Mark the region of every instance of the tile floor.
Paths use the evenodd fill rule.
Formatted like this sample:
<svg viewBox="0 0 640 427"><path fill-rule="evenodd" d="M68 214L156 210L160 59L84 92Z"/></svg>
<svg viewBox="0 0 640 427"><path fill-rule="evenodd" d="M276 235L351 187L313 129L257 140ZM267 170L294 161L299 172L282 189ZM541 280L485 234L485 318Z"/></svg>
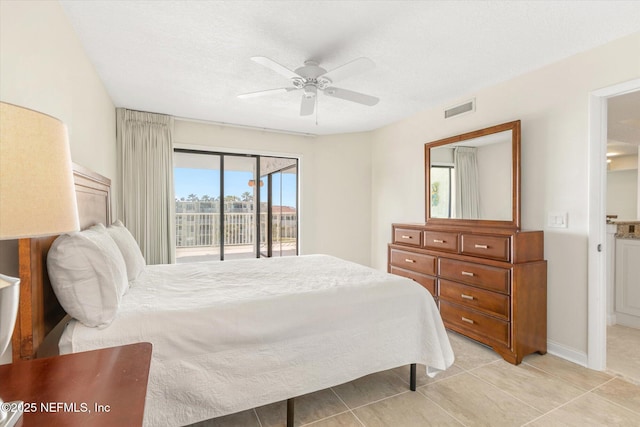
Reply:
<svg viewBox="0 0 640 427"><path fill-rule="evenodd" d="M613 374L620 376L633 383L640 385L640 329L632 328L619 325L607 326L607 370Z"/></svg>
<svg viewBox="0 0 640 427"><path fill-rule="evenodd" d="M640 426L640 387L608 373L592 371L552 355L529 355L519 367L507 363L491 350L455 333L450 333L450 340L456 356L456 362L451 368L432 379L423 374L418 377L417 392L408 391L409 370L407 366L367 376L348 383L296 398L296 426L331 427L366 427L391 426L395 427L430 426ZM191 427L227 426L250 427L284 426L286 418L286 402L281 402L195 424Z"/></svg>

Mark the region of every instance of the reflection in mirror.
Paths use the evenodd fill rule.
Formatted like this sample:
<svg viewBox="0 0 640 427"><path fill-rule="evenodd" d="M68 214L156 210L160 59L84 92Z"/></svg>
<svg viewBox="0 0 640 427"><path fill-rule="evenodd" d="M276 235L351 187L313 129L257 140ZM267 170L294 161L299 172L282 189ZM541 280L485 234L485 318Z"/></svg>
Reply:
<svg viewBox="0 0 640 427"><path fill-rule="evenodd" d="M520 121L517 120L431 142L425 144L425 196L426 222L433 225L486 226L520 228Z"/></svg>
<svg viewBox="0 0 640 427"><path fill-rule="evenodd" d="M452 144L431 148L431 183L431 218L478 219L508 221L512 221L512 132L509 130Z"/></svg>
<svg viewBox="0 0 640 427"><path fill-rule="evenodd" d="M440 164L432 162L431 167L431 216L434 218L451 218L456 216L452 209L452 188L455 184L453 180L453 165L447 162Z"/></svg>

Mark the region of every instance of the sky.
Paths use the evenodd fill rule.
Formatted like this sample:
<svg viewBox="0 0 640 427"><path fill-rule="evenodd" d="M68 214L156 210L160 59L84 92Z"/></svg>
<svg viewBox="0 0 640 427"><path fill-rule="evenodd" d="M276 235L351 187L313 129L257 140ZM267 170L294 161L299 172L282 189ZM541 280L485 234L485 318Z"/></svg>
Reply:
<svg viewBox="0 0 640 427"><path fill-rule="evenodd" d="M218 197L220 184L219 175L219 170L186 168L174 168L174 185L175 197L178 199L187 198L189 194L195 194L199 197L206 195L212 197ZM242 171L225 171L225 196L232 195L240 197L245 192L253 193L253 189L248 186L248 181L253 178L252 172ZM274 199L274 205L279 205L296 207L296 194L295 190L296 174L282 174L282 180L283 194L282 203L279 202L280 190L279 186L274 183L273 195Z"/></svg>

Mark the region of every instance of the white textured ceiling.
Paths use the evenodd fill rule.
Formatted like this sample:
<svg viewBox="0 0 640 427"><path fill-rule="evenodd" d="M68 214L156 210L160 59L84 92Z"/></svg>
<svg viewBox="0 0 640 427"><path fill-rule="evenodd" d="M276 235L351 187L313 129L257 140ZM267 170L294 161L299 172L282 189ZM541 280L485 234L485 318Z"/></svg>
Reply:
<svg viewBox="0 0 640 427"><path fill-rule="evenodd" d="M61 3L116 106L224 123L315 134L328 134L373 130L422 110L452 102L479 89L513 77L640 30L640 2L636 1L480 1L73 1ZM236 99L238 94L289 85L287 79L251 61L251 56L266 56L292 69L302 66L305 60L313 59L329 70L362 56L372 59L378 65L375 69L340 82L336 86L377 96L381 99L377 105L370 107L319 95L317 116L299 117L300 91L249 99Z"/></svg>

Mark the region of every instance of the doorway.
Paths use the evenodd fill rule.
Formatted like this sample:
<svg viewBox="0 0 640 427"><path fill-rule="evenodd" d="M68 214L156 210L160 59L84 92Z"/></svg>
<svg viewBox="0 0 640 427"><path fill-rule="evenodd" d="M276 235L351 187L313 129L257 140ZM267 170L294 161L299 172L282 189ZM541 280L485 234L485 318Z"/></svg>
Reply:
<svg viewBox="0 0 640 427"><path fill-rule="evenodd" d="M606 160L607 138L608 99L640 90L640 79L635 79L630 81L592 92L590 96L589 121L590 125L589 132L589 206L588 273L588 346L587 364L589 368L597 370L605 370L607 366L607 303L608 299L607 290L607 257L612 248L608 248L606 236L606 190L607 164Z"/></svg>
<svg viewBox="0 0 640 427"><path fill-rule="evenodd" d="M638 202L638 175L640 139L640 90L608 98L607 119L608 125L607 148L607 187L606 191L608 260L607 265L608 287L607 316L607 370L627 378L636 383L640 383L640 296L640 268L637 264L640 259L640 240L628 238L632 236L640 237L640 232L636 233L636 228L640 228Z"/></svg>

